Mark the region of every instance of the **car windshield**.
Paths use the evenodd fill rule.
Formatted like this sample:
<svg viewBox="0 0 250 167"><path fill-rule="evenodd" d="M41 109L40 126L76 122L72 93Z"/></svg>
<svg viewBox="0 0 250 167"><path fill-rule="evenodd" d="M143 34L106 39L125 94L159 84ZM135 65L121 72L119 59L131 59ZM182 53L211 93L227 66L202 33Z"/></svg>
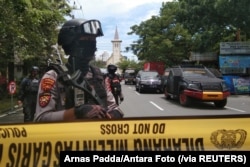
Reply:
<svg viewBox="0 0 250 167"><path fill-rule="evenodd" d="M151 78L149 79L154 79L158 78L158 73L156 72L145 72L141 74L141 78L144 79Z"/></svg>
<svg viewBox="0 0 250 167"><path fill-rule="evenodd" d="M186 77L202 77L207 76L208 77L212 77L212 74L211 74L205 70L203 69L188 69L183 71L183 76Z"/></svg>
<svg viewBox="0 0 250 167"><path fill-rule="evenodd" d="M126 73L125 72L124 77L134 77L135 75L135 73Z"/></svg>

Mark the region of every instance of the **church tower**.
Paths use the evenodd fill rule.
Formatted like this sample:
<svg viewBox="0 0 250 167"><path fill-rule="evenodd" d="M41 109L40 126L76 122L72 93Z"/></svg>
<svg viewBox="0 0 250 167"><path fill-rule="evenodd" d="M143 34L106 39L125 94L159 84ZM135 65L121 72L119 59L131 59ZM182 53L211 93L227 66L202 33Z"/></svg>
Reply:
<svg viewBox="0 0 250 167"><path fill-rule="evenodd" d="M121 44L122 40L119 39L119 36L118 31L116 26L116 28L114 38L111 42L112 42L113 48L113 52L110 57L109 57L107 61L107 65L112 64L116 65L117 63L121 61L122 57L121 52Z"/></svg>

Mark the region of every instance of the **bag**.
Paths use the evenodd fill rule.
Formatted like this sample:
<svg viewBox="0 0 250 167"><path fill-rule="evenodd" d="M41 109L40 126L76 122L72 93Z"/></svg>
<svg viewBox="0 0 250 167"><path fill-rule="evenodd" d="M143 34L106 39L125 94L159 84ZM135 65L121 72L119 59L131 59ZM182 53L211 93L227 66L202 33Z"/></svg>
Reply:
<svg viewBox="0 0 250 167"><path fill-rule="evenodd" d="M111 82L110 80L111 83L110 83L112 91L114 94L120 94L121 92L121 86L119 78L117 76L112 79L110 77Z"/></svg>

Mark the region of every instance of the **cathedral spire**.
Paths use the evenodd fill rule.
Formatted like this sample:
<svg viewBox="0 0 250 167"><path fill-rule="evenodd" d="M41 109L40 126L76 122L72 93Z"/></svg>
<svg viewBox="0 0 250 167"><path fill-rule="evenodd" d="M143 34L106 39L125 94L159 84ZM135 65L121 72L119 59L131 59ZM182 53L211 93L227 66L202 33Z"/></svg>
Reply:
<svg viewBox="0 0 250 167"><path fill-rule="evenodd" d="M119 37L117 27L116 25L115 37L114 35L114 40L119 40Z"/></svg>

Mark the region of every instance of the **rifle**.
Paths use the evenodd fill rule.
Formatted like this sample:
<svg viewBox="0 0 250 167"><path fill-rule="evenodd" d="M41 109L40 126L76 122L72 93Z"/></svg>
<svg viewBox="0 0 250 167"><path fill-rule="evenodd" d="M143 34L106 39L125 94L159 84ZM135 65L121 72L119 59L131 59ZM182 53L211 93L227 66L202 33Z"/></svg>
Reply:
<svg viewBox="0 0 250 167"><path fill-rule="evenodd" d="M105 115L107 115L107 111L108 111L106 103L101 99L95 91L94 88L91 93L87 88L89 85L88 81L83 78L85 77L82 77L82 72L79 70L75 71L72 75L69 75L69 73L68 69L64 64L61 58L61 54L60 53L57 45L55 45L51 47L54 49L55 49L58 59L54 60L54 62L50 61L48 61L48 66L52 69L56 70L59 76L58 78L63 82L69 85L71 85L75 88L77 88L83 91L88 94L94 99L95 103L102 106L105 110ZM79 100L78 97L75 96L75 105L77 105ZM75 95L76 93L76 89L74 89L75 91Z"/></svg>

